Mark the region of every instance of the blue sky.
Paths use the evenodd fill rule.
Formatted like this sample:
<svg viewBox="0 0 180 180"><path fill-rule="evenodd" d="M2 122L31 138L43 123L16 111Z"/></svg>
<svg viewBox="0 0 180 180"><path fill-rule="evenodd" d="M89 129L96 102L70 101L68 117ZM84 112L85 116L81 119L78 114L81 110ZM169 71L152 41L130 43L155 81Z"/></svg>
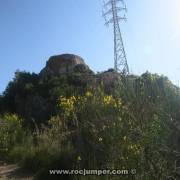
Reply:
<svg viewBox="0 0 180 180"><path fill-rule="evenodd" d="M7 84L13 77L16 70L24 70L38 73L44 66L49 57L53 55L65 53L72 53L77 54L83 57L88 65L95 71L101 71L113 67L113 42L112 29L104 26L104 20L102 17L102 1L100 0L10 0L1 0L0 5L0 93L4 90ZM154 73L163 74L167 76L177 85L180 80L180 4L180 0L137 0L135 1L125 0L128 9L127 22L121 24L122 33L128 60L130 71L136 74L141 74L147 70Z"/></svg>

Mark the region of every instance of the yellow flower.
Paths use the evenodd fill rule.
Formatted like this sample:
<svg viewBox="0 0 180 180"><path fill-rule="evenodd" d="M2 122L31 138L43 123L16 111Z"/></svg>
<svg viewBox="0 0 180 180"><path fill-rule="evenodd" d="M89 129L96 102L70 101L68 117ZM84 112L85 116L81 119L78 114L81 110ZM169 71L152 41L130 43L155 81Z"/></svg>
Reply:
<svg viewBox="0 0 180 180"><path fill-rule="evenodd" d="M105 105L108 105L113 103L113 99L112 95L110 96L104 96L103 100Z"/></svg>
<svg viewBox="0 0 180 180"><path fill-rule="evenodd" d="M123 139L124 139L125 142L127 139L127 137L125 135Z"/></svg>
<svg viewBox="0 0 180 180"><path fill-rule="evenodd" d="M87 91L85 95L88 97L92 97L94 95L89 91Z"/></svg>
<svg viewBox="0 0 180 180"><path fill-rule="evenodd" d="M99 142L102 142L104 140L101 138L99 138Z"/></svg>
<svg viewBox="0 0 180 180"><path fill-rule="evenodd" d="M79 161L81 161L82 160L80 156L78 156L77 159Z"/></svg>

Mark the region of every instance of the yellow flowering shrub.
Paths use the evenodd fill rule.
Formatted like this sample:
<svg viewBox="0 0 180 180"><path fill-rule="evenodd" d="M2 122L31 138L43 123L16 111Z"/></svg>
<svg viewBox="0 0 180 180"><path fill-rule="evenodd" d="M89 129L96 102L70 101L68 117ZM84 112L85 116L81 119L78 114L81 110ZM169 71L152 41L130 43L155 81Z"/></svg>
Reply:
<svg viewBox="0 0 180 180"><path fill-rule="evenodd" d="M67 123L73 124L72 128L76 127L77 129L73 129L73 133L77 133L77 137L84 140L81 142L86 143L83 145L84 151L88 154L84 155L78 152L79 156L84 160L89 161L95 156L98 162L99 163L103 164L107 163L104 161L108 160L111 165L116 165L117 169L121 165L127 163L130 165L135 164L140 157L141 150L141 146L139 142L135 142L131 139L130 135L137 123L132 121L133 120L128 113L128 107L123 105L121 98L115 98L111 95L107 95L101 92L100 93L88 91L81 95L66 97L62 96L59 98L58 105L61 115ZM66 126L69 128L72 126ZM80 149L78 147L74 149ZM72 121L77 122L76 124ZM105 156L107 159L104 159ZM85 159L88 157L89 159ZM98 163L97 167L99 167Z"/></svg>
<svg viewBox="0 0 180 180"><path fill-rule="evenodd" d="M59 98L58 105L63 111L65 115L69 116L73 114L78 112L78 111L84 107L89 104L98 104L99 108L101 106L106 107L119 108L123 105L122 104L120 99L114 99L112 95L105 95L97 96L92 93L93 92L87 91L84 96L76 96L66 97L62 96Z"/></svg>
<svg viewBox="0 0 180 180"><path fill-rule="evenodd" d="M5 115L0 117L0 154L6 152L8 152L10 148L12 148L14 144L18 141L18 137L20 137L20 133L22 129L22 120L18 118L18 116L14 114L5 114Z"/></svg>
<svg viewBox="0 0 180 180"><path fill-rule="evenodd" d="M69 98L64 98L66 97L61 96L59 100L60 100L59 106L60 105L66 113L67 112L69 111L69 112L74 110L74 104L76 100L76 98L74 96Z"/></svg>

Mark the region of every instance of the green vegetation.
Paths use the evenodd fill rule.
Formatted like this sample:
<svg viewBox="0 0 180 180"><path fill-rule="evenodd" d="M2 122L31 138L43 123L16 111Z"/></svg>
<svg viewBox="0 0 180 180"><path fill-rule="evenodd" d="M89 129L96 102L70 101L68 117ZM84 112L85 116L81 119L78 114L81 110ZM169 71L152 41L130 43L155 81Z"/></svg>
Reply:
<svg viewBox="0 0 180 180"><path fill-rule="evenodd" d="M165 180L168 176L179 177L175 171L174 166L180 147L179 141L180 137L178 126L180 119L180 89L175 86L165 77L154 74L146 73L139 77L131 75L124 77L111 70L96 75L91 72L80 72L77 70L76 72L59 76L42 77L36 74L32 74L25 72L16 72L14 80L10 82L4 93L0 98L0 110L1 114L0 121L0 159L4 159L17 162L24 168L27 168L35 173L37 179L60 179L60 176L50 175L49 169L136 169L137 174L133 176L67 176L63 179L87 180L85 179L123 179L152 180L156 179L161 180Z"/></svg>

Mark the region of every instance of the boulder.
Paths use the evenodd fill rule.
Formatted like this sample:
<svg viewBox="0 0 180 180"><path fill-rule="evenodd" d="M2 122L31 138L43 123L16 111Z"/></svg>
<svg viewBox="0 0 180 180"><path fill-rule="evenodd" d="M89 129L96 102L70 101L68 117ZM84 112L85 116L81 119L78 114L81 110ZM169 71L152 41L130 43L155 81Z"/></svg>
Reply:
<svg viewBox="0 0 180 180"><path fill-rule="evenodd" d="M79 56L71 54L61 54L63 55L58 55L50 57L46 64L45 68L40 72L40 75L58 75L75 72L79 71L81 72L85 72L90 71L89 67L85 64L84 60Z"/></svg>

